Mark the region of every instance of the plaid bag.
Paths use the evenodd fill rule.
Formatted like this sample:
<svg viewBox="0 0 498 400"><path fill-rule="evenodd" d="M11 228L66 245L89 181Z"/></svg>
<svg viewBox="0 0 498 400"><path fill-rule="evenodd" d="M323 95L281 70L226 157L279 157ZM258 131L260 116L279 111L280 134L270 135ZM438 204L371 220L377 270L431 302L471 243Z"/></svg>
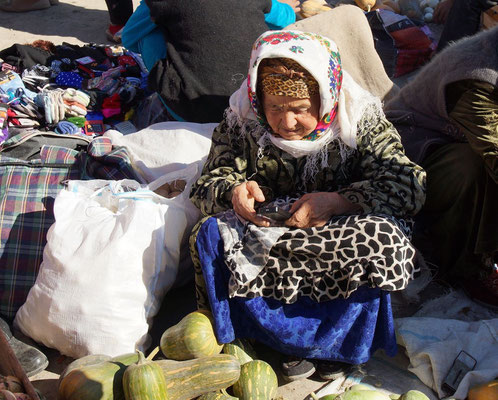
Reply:
<svg viewBox="0 0 498 400"><path fill-rule="evenodd" d="M391 78L399 77L417 69L428 61L436 48L436 44L430 36L430 31L427 25L417 26L412 20L405 16L400 15L388 10L381 9L365 13L373 34L375 47L382 61L387 74Z"/></svg>
<svg viewBox="0 0 498 400"><path fill-rule="evenodd" d="M0 145L0 317L10 320L24 302L30 289L34 283L41 263L48 229L54 223L53 204L57 193L62 189L64 181L78 179L105 179L116 180L128 178L140 180L133 170L125 148L113 148L109 138L101 137L91 140L82 136L57 134L33 130L22 132L12 137Z"/></svg>

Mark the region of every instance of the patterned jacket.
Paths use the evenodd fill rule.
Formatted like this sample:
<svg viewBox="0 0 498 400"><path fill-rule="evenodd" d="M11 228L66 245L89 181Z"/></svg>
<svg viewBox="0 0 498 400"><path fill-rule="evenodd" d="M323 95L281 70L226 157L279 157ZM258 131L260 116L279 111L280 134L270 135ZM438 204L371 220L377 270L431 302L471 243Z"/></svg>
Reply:
<svg viewBox="0 0 498 400"><path fill-rule="evenodd" d="M261 186L267 201L288 195L299 195L299 193L316 191L339 192L352 202L361 205L365 213L378 213L403 218L415 215L421 208L425 200L425 171L406 157L398 133L390 122L383 118L373 123L367 124L361 121L357 136L357 148L344 152L345 145L340 146L338 140L332 141L328 146L328 166L317 173L312 182L303 183L300 174L306 162L306 157L295 158L270 143L263 148L263 153L258 156L259 146L258 122L252 121L243 126L239 123L231 125L226 117L213 132L211 149L199 180L192 186L191 199L204 215L211 215L232 208L231 193L233 188L247 180L254 180Z"/></svg>

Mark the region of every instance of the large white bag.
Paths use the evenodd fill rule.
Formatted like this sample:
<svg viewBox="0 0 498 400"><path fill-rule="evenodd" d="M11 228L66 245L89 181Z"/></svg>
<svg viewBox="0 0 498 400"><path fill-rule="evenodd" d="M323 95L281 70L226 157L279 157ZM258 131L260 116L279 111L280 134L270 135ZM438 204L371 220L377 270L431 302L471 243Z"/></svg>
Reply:
<svg viewBox="0 0 498 400"><path fill-rule="evenodd" d="M61 353L75 358L98 353L113 356L142 349L146 344L150 319L157 313L163 296L176 279L181 245L187 238L187 219L185 211L192 182L198 171L195 164L184 169L167 174L144 188L134 180L112 181L97 180L85 181L70 181L67 187L56 198L54 206L55 222L49 230L38 277L25 302L16 315L15 324L27 335L49 347L58 349ZM168 200L152 191L175 179L183 179L188 183L181 194Z"/></svg>

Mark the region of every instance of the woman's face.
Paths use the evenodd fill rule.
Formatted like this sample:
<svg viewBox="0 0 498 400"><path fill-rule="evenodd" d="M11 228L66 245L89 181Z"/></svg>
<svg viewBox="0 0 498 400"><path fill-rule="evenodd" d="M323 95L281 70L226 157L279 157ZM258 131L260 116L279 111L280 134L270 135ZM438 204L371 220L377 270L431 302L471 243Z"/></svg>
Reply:
<svg viewBox="0 0 498 400"><path fill-rule="evenodd" d="M292 97L267 94L263 94L263 110L268 123L272 129L274 134L286 140L299 140L314 131L319 121L319 117L320 99L318 94L308 98L301 99Z"/></svg>

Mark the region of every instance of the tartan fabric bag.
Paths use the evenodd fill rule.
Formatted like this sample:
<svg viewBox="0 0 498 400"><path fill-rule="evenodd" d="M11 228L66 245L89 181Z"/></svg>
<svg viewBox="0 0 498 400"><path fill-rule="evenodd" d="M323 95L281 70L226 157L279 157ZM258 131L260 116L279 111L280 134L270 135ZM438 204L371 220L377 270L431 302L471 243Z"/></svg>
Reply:
<svg viewBox="0 0 498 400"><path fill-rule="evenodd" d="M39 267L42 261L43 249L46 243L46 233L54 221L53 204L56 196L62 188L65 180L86 179L106 179L115 180L128 178L140 180L133 170L125 148L113 148L109 137L99 137L92 140L82 136L57 134L32 130L22 132L13 136L0 145L0 317L11 320L25 300L30 289L35 282Z"/></svg>
<svg viewBox="0 0 498 400"><path fill-rule="evenodd" d="M374 38L375 47L382 61L387 74L391 78L399 77L417 69L428 61L436 48L436 44L430 36L430 31L427 25L417 26L412 20L405 16L397 14L388 10L380 9L365 13L373 34Z"/></svg>

